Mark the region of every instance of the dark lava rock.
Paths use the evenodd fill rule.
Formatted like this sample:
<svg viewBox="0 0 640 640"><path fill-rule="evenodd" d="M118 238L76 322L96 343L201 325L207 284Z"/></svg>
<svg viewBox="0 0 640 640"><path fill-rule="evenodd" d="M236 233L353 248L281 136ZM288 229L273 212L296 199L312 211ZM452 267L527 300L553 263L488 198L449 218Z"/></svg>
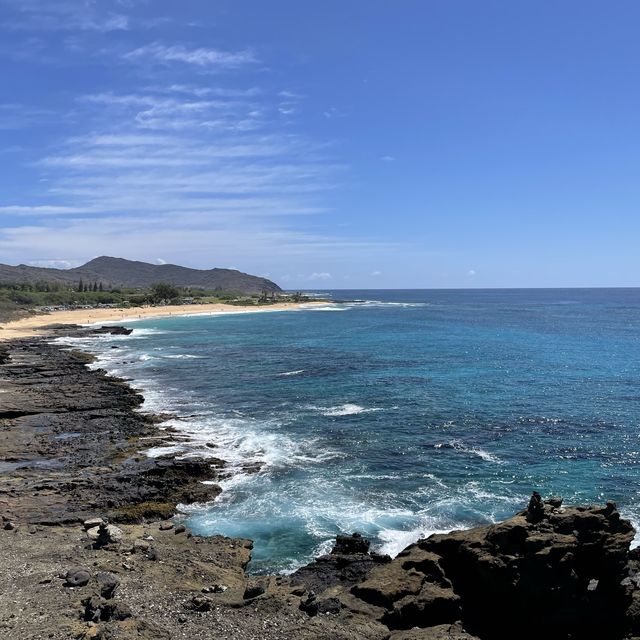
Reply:
<svg viewBox="0 0 640 640"><path fill-rule="evenodd" d="M539 494L534 494L527 508L509 520L493 525L431 537L408 547L393 562L373 568L367 579L351 587L351 594L373 607L372 614L392 629L425 628L452 624L461 620L465 630L482 638L506 638L560 640L571 638L594 638L621 639L629 632L640 616L640 598L633 578L634 564L629 559L629 546L635 533L629 522L620 518L615 506L562 508L560 499L543 501ZM425 635L396 637L440 637Z"/></svg>
<svg viewBox="0 0 640 640"><path fill-rule="evenodd" d="M119 580L112 574L104 572L100 572L95 576L99 587L101 597L108 599L112 598L119 584Z"/></svg>
<svg viewBox="0 0 640 640"><path fill-rule="evenodd" d="M319 593L332 586L337 585L351 586L365 580L374 567L392 560L387 556L374 555L368 553L370 542L358 534L350 536L339 535L335 545L330 554L319 557L313 562L299 569L289 577L290 585L296 587L304 587L308 590Z"/></svg>
<svg viewBox="0 0 640 640"><path fill-rule="evenodd" d="M74 587L78 587L85 586L89 581L91 577L91 574L89 570L84 568L74 568L66 572L65 578L65 586Z"/></svg>
<svg viewBox="0 0 640 640"><path fill-rule="evenodd" d="M125 327L119 326L102 326L98 328L94 328L90 329L89 333L96 335L106 334L115 335L130 335L133 330Z"/></svg>
<svg viewBox="0 0 640 640"><path fill-rule="evenodd" d="M98 528L98 535L96 540L93 542L93 548L98 549L112 545L118 545L122 540L123 534L122 530L115 526L103 522Z"/></svg>
<svg viewBox="0 0 640 640"><path fill-rule="evenodd" d="M81 601L84 606L83 617L85 621L97 623L100 622L106 622L114 620L125 620L131 617L132 613L130 609L126 604L113 602L107 600L97 595L94 595Z"/></svg>
<svg viewBox="0 0 640 640"><path fill-rule="evenodd" d="M351 554L368 554L370 546L370 541L359 533L356 532L351 535L338 535L336 538L336 542L331 552L333 554L340 554L344 555Z"/></svg>
<svg viewBox="0 0 640 640"><path fill-rule="evenodd" d="M265 593L265 587L260 584L252 584L247 586L244 592L243 597L244 600L248 600L253 599L262 595Z"/></svg>
<svg viewBox="0 0 640 640"><path fill-rule="evenodd" d="M307 598L301 603L299 608L310 616L315 616L319 614L331 614L335 615L339 614L343 606L341 602L338 598L333 598L317 599L314 592L310 592Z"/></svg>
<svg viewBox="0 0 640 640"><path fill-rule="evenodd" d="M181 524L174 528L174 534L180 534L186 532L186 526L182 524Z"/></svg>

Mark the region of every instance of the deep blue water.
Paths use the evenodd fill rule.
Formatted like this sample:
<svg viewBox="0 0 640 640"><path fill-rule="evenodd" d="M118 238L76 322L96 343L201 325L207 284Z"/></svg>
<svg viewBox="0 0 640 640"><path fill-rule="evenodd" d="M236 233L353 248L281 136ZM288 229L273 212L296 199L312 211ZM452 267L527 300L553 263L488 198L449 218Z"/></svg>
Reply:
<svg viewBox="0 0 640 640"><path fill-rule="evenodd" d="M247 537L255 540L253 571L291 570L326 549L337 532L358 530L372 537L376 547L393 554L423 534L481 524L508 516L524 506L532 490L563 496L568 503L614 499L627 517L640 518L640 289L617 290L332 291L333 298L378 301L316 310L159 319L135 322L132 336L100 339L101 366L133 380L147 395L146 409L175 411L185 418L169 423L192 435L192 442L175 447L186 454L206 453L229 461L224 493L215 504L187 508L189 526L197 533ZM261 463L261 471L248 474L247 463Z"/></svg>

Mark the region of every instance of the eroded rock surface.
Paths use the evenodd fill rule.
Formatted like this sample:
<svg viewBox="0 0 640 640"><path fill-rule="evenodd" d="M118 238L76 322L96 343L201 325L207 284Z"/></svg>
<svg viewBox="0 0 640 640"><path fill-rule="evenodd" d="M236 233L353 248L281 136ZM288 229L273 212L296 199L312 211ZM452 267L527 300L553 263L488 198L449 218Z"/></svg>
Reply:
<svg viewBox="0 0 640 640"><path fill-rule="evenodd" d="M339 577L348 573L349 556L344 556L338 579L332 579L325 590L314 592L312 605L333 597L346 610L372 617L393 631L391 638L530 638L566 639L573 638L606 638L612 640L630 637L640 629L640 576L637 553L628 551L635 532L629 522L621 518L613 502L600 506L563 508L558 497L545 501L535 492L527 508L510 519L495 525L433 536L409 546L392 561L376 565L359 556L352 558L360 580L353 585ZM317 568L325 576L326 557L298 572L305 575Z"/></svg>

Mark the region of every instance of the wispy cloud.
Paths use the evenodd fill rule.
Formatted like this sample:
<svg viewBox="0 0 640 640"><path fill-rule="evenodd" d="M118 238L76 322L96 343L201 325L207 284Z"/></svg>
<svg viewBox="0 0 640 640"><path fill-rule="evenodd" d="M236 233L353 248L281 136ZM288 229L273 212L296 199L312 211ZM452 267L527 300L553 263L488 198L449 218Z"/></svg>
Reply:
<svg viewBox="0 0 640 640"><path fill-rule="evenodd" d="M140 42L133 30L125 35L128 45L110 43L95 60L109 60L132 72L118 75L118 82L92 83L95 89L75 96L59 110L72 114L73 132L63 136L61 128L51 129L38 157L31 152L24 170L33 172L30 188L0 197L0 252L4 261L76 264L100 253L202 266L234 264L246 271L284 273L300 270L300 282L330 281L341 256L365 256L393 246L318 232L323 225L312 221L329 211L327 194L343 182L345 167L333 159L330 144L299 135L292 116L304 110L304 97L293 89L269 89L268 81L260 82L260 63L250 47L231 52L210 46ZM80 2L49 3L26 0L20 15L36 29L62 29L65 20L81 31L122 31L139 23L123 14L134 8L110 1L82 3L78 17L70 13ZM31 127L61 114L16 103L0 105L0 128ZM65 55L72 56L69 37L88 42L88 34L64 34ZM139 78L153 65L152 80ZM323 265L312 274L306 264ZM220 70L226 74L205 75Z"/></svg>
<svg viewBox="0 0 640 640"><path fill-rule="evenodd" d="M59 258L55 258L53 259L45 259L33 260L26 263L30 266L48 268L65 269L71 268L81 264L77 261L71 261Z"/></svg>
<svg viewBox="0 0 640 640"><path fill-rule="evenodd" d="M215 69L236 69L240 67L258 62L253 52L248 50L232 52L203 47L191 48L181 45L166 46L158 42L139 47L124 54L123 57L128 60L145 61L153 61L165 64L177 62L193 65L210 70Z"/></svg>
<svg viewBox="0 0 640 640"><path fill-rule="evenodd" d="M55 114L51 110L35 106L16 103L5 103L0 105L0 130L8 130L21 129L27 127L32 127L46 122L52 118Z"/></svg>
<svg viewBox="0 0 640 640"><path fill-rule="evenodd" d="M89 31L106 33L116 31L127 31L130 27L130 20L127 15L118 10L118 4L106 0L100 3L77 0L5 0L6 4L16 12L16 18L2 25L11 29L53 31Z"/></svg>

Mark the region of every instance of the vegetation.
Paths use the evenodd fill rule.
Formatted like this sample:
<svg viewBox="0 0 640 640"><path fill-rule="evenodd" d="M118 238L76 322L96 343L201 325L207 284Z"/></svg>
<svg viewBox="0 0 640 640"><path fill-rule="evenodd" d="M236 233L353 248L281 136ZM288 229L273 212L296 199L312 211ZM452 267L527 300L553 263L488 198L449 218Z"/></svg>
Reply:
<svg viewBox="0 0 640 640"><path fill-rule="evenodd" d="M288 300L300 302L308 299L300 292L290 295L263 291L259 294L243 294L231 291L211 290L176 286L161 282L155 283L149 288L111 288L100 282L86 282L80 279L76 284L72 285L43 281L32 283L0 283L0 321L5 321L38 310L48 311L57 308L82 308L112 306L137 307L148 305L225 303L240 306L267 305Z"/></svg>

